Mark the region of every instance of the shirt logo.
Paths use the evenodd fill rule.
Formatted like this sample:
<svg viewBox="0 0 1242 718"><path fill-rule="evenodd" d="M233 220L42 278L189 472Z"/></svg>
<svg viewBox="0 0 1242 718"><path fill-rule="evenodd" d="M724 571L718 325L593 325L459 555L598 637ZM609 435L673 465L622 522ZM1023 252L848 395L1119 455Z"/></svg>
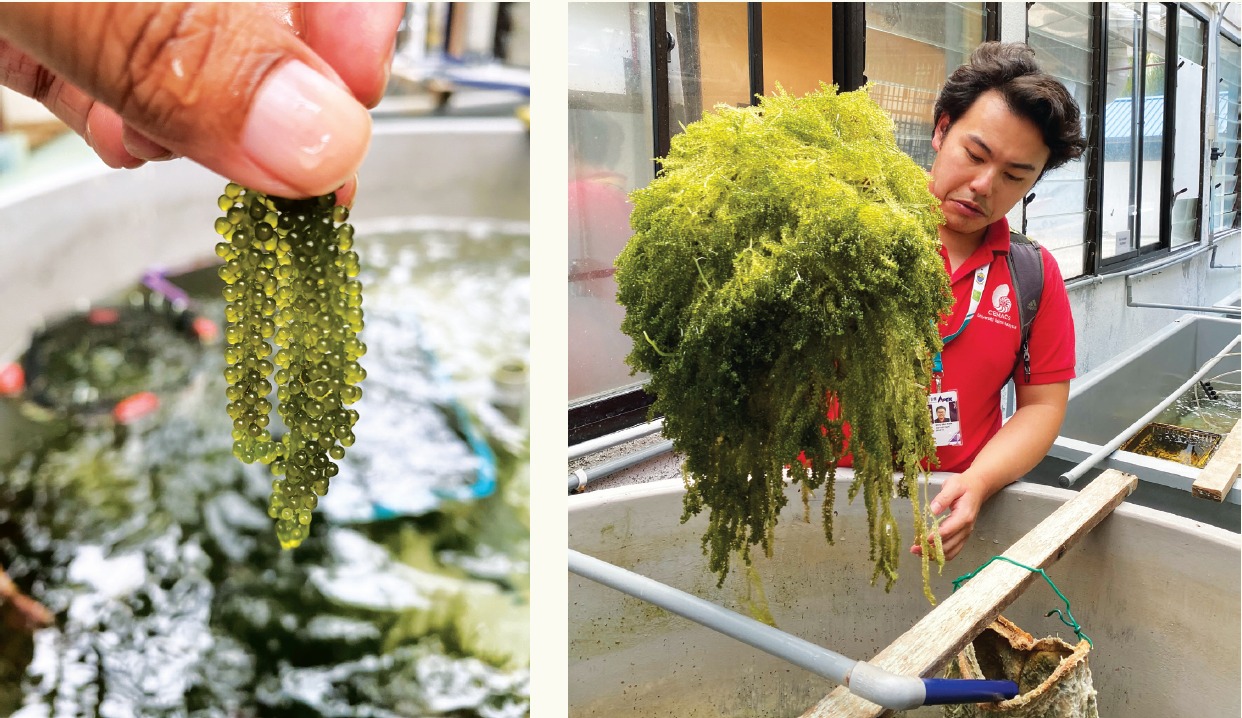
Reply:
<svg viewBox="0 0 1242 718"><path fill-rule="evenodd" d="M995 289L992 296L992 303L995 309L1002 313L1008 313L1012 307L1012 303L1009 297L1010 288L1008 285L1002 284Z"/></svg>

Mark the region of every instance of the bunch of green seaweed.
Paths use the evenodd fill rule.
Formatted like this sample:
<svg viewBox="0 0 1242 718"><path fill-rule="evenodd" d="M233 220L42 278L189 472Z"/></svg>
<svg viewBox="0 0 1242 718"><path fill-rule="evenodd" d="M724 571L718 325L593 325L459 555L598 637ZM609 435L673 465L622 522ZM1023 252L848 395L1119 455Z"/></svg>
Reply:
<svg viewBox="0 0 1242 718"><path fill-rule="evenodd" d="M935 324L952 308L949 286L938 251L937 225L943 220L924 171L896 147L893 122L864 90L840 94L825 84L820 90L798 98L779 89L755 108L718 107L675 138L658 178L632 195L634 236L617 260L618 301L628 309L622 328L635 342L627 363L652 377L646 389L657 396L651 413L664 415L663 432L684 456L685 521L707 508L711 519L702 546L722 584L734 552L749 564L751 547L759 544L770 557L778 514L785 504L784 476L802 484L803 496L824 486L823 521L826 539L832 544L835 471L840 459L852 452L854 473L849 500L861 494L868 510L873 581L883 573L888 591L896 580L901 538L890 505L895 494L911 499L915 531L922 546L924 584L928 597L928 557L944 562L938 537L929 542L926 480L919 500L920 462L936 456L927 403L931 357L943 346ZM803 451L810 465L804 473L797 459Z"/></svg>
<svg viewBox="0 0 1242 718"><path fill-rule="evenodd" d="M221 292L228 301L226 339L228 415L233 421L234 455L245 463L270 463L274 477L268 513L276 522L276 534L283 548L295 548L308 536L312 513L338 470L337 463L355 440L352 428L359 418L356 410L344 408L360 399L365 371L357 362L367 348L357 337L363 326L359 255L352 251L354 228L346 223L348 208L335 205L335 193L303 200L270 197L230 182L216 203L227 215L216 219L215 230L227 240L216 245L216 254L227 262L218 271L227 284ZM289 430L277 444L268 429L272 372L278 386L279 412ZM272 360L271 338L280 345Z"/></svg>

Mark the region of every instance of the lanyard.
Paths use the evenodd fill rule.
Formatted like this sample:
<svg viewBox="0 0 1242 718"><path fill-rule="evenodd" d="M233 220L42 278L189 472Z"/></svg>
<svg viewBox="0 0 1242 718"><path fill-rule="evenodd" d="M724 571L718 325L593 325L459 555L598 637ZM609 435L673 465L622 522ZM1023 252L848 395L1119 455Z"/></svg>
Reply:
<svg viewBox="0 0 1242 718"><path fill-rule="evenodd" d="M982 297L990 267L990 262L983 265L976 270L968 311L959 329L951 335L943 339L943 344L946 345L958 336L968 325L976 312ZM943 365L939 351L933 358L933 374L939 391L940 378L943 374Z"/></svg>

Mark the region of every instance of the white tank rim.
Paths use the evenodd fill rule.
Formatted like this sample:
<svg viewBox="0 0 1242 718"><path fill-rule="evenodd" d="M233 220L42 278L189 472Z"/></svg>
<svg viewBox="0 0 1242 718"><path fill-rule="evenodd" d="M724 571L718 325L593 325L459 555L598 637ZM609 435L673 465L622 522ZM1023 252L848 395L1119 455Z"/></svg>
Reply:
<svg viewBox="0 0 1242 718"><path fill-rule="evenodd" d="M1124 502L1112 512L1144 523L1154 524L1184 533L1194 535L1196 539L1242 550L1242 535L1197 521L1159 510ZM642 498L684 493L685 488L681 478L675 478L593 491L569 498L569 512L591 509L612 503ZM1034 498L1062 503L1073 497L1078 491L1019 481L1000 490L1002 495L1017 498ZM853 469L841 468L837 472L837 482L852 480ZM937 486L952 474L934 471L930 478L931 483ZM994 502L999 498L995 494L988 502Z"/></svg>

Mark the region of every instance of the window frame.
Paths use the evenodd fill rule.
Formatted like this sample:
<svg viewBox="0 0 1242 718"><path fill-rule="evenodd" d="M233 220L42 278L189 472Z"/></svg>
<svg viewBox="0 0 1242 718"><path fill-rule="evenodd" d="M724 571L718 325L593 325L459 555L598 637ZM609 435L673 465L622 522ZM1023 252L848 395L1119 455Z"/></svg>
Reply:
<svg viewBox="0 0 1242 718"><path fill-rule="evenodd" d="M1213 231L1211 227L1210 204L1209 205L1207 239L1208 244L1228 236L1232 233L1237 232L1242 224L1242 206L1240 206L1232 226ZM1219 67L1220 45L1222 38L1242 47L1242 39L1231 31L1222 23L1218 23L1215 39L1217 44L1216 65L1217 85L1220 81L1220 71ZM1235 190L1240 196L1240 205L1242 205L1242 177L1235 185ZM1206 176L1206 191L1211 192L1213 188L1211 174ZM1237 172L1242 175L1242 159L1240 159ZM1214 122L1220 122L1214 113L1213 118ZM1209 25L1208 36L1212 36ZM1240 136L1242 133L1242 124L1240 124ZM1206 114L1206 102L1203 110ZM1242 141L1242 136L1238 138Z"/></svg>
<svg viewBox="0 0 1242 718"><path fill-rule="evenodd" d="M1199 125L1201 129L1199 136L1199 166L1198 177L1200 197L1200 208L1194 240L1170 249L1170 255L1198 247L1206 241L1211 241L1210 230L1204 231L1205 218L1203 210L1204 192L1210 187L1210 176L1205 175L1206 166L1204 159L1208 149L1205 131L1207 116L1206 108L1207 86L1206 78L1208 55L1210 51L1211 21L1190 3L1176 2L1176 12L1185 12L1203 24L1204 44L1204 69L1205 79L1200 100ZM1171 245L1172 210L1173 196L1172 178L1170 174L1169 195L1169 240ZM1179 18L1174 31L1174 42L1180 44L1181 27ZM1176 116L1176 77L1174 77L1173 106L1173 115ZM1176 142L1176 127L1173 139L1173 146ZM1177 68L1175 64L1172 74L1176 75Z"/></svg>
<svg viewBox="0 0 1242 718"><path fill-rule="evenodd" d="M645 381L569 403L568 411L568 444L572 445L647 422L649 409L657 397L645 391ZM671 108L669 97L670 36L667 26L667 2L649 2L648 7L649 34L651 65L653 161L656 177L662 169L661 159L669 153L672 135ZM762 2L747 2L747 41L748 73L751 104L757 104L756 94L762 93L763 82L762 31ZM837 9L842 3L833 5L834 17L834 42L838 33ZM834 83L838 80L834 61Z"/></svg>
<svg viewBox="0 0 1242 718"><path fill-rule="evenodd" d="M1099 220L1102 210L1101 174L1103 170L1102 157L1103 123L1096 122L1086 128L1087 147L1083 155L1085 185L1083 211L1085 215L1082 250L1082 268L1081 273L1065 278L1065 282L1075 281L1097 274L1096 262L1100 243L1097 236L1103 231ZM1102 52L1098 41L1106 30L1103 16L1106 11L1106 2L1088 2L1094 44L1091 52L1089 76L1090 92L1088 97L1089 107L1083 114L1098 118L1102 113L1102 92L1097 92L1105 67L1106 53ZM1022 234L1027 235L1027 208L1036 194L1034 187L1022 203ZM1024 41L1029 47L1030 41L1029 10L1036 3L1028 2L1025 7L1024 28Z"/></svg>
<svg viewBox="0 0 1242 718"><path fill-rule="evenodd" d="M1159 194L1159 226L1157 243L1145 247L1139 246L1125 253L1106 258L1102 256L1102 222L1097 225L1093 240L1096 246L1096 274L1105 275L1127 270L1158 256L1170 254L1171 214L1166 207L1172 192L1172 144L1167 140L1172 137L1174 114L1167 111L1171 85L1175 87L1175 65L1170 73L1171 62L1168 48L1172 44L1176 53L1177 27L1175 23L1166 23L1164 70L1166 111L1162 113L1163 129L1161 152L1161 170ZM1135 52L1134 94L1146 105L1146 64L1149 10L1153 3L1142 3L1141 50ZM1101 187L1096 212L1102 217L1104 147L1105 142L1104 83L1100 82L1092 89L1099 108L1096 118L1099 132L1100 150L1095 155ZM1131 152L1132 159L1137 155L1139 160L1131 171L1135 173L1137 186L1134 191L1135 204L1141 207L1144 183L1142 139L1144 135L1145 106L1138 114L1137 131L1131 135L1139 140L1140 148ZM1108 23L1107 3L1103 3L1101 43L1094 49L1100 56L1101 68L1100 81L1104 76L1107 53L1104 45L1107 39ZM1136 208L1134 236L1137 243L1142 241L1142 210ZM1168 14L1172 8L1174 19L1178 3L1160 3ZM1138 73L1137 60L1143 58L1143 72ZM1193 241L1181 247L1193 246Z"/></svg>

